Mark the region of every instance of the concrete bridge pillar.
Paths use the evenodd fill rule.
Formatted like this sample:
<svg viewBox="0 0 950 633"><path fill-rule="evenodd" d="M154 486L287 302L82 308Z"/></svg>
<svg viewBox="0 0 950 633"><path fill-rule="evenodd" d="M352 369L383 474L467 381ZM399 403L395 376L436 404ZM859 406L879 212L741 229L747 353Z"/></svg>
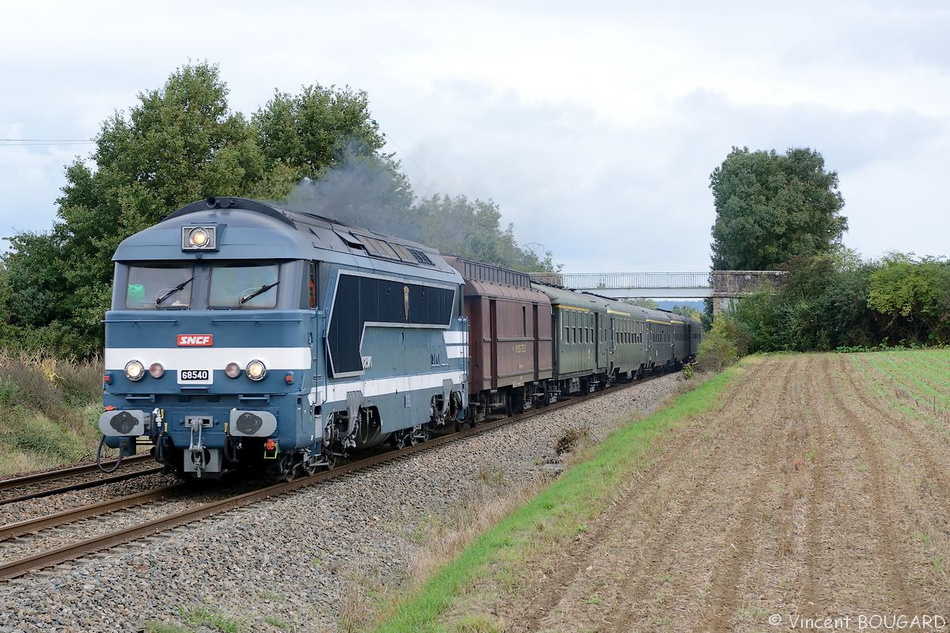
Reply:
<svg viewBox="0 0 950 633"><path fill-rule="evenodd" d="M762 289L780 287L784 282L787 271L736 271L714 270L712 274L713 286L713 311L714 317L725 310L731 309L741 298L749 296Z"/></svg>

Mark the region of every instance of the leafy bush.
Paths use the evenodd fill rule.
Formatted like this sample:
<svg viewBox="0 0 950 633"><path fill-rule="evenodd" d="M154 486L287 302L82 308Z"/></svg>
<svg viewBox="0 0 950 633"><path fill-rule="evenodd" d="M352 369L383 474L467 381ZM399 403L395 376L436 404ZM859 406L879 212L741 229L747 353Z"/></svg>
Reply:
<svg viewBox="0 0 950 633"><path fill-rule="evenodd" d="M740 301L732 314L748 333L749 350L753 352L859 349L891 346L890 340L905 346L944 344L950 342L950 262L927 258L919 260L909 255L893 254L878 262L862 262L854 252L844 251L831 255L797 259L784 267L788 272L786 283L778 289L762 291Z"/></svg>
<svg viewBox="0 0 950 633"><path fill-rule="evenodd" d="M720 316L715 319L709 332L705 334L700 344L698 352L697 363L700 369L711 371L719 371L736 362L738 358L748 353L749 334L741 322L730 315L726 314Z"/></svg>
<svg viewBox="0 0 950 633"><path fill-rule="evenodd" d="M924 343L939 344L950 342L950 263L928 258L918 261L907 255L893 254L885 258L881 266L870 275L867 304L883 322L892 338Z"/></svg>

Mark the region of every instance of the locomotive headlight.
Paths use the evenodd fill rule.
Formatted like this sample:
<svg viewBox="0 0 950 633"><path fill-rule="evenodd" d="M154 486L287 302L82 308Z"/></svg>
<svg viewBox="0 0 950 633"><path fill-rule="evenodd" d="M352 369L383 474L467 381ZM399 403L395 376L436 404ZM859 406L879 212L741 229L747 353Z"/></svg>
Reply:
<svg viewBox="0 0 950 633"><path fill-rule="evenodd" d="M145 373L144 365L139 360L131 360L125 366L125 376L131 381L136 382L142 379Z"/></svg>
<svg viewBox="0 0 950 633"><path fill-rule="evenodd" d="M241 370L240 366L236 362L232 362L227 364L225 371L226 375L230 378L236 378L240 376Z"/></svg>
<svg viewBox="0 0 950 633"><path fill-rule="evenodd" d="M260 360L251 360L246 367L246 372L249 378L254 381L259 381L263 379L266 373L266 367Z"/></svg>
<svg viewBox="0 0 950 633"><path fill-rule="evenodd" d="M161 378L164 374L165 370L162 364L156 362L151 364L149 368L149 373L151 377L156 379Z"/></svg>
<svg viewBox="0 0 950 633"><path fill-rule="evenodd" d="M182 236L181 247L183 251L216 250L216 226L182 226Z"/></svg>
<svg viewBox="0 0 950 633"><path fill-rule="evenodd" d="M206 246L209 240L209 235L204 229L199 228L192 231L189 236L190 245L200 248Z"/></svg>

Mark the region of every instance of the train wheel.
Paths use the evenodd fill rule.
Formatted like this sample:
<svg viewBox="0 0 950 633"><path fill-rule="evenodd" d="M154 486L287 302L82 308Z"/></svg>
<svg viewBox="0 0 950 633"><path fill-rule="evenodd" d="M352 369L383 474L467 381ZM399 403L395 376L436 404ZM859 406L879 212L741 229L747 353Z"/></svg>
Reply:
<svg viewBox="0 0 950 633"><path fill-rule="evenodd" d="M316 473L318 460L313 456L309 449L302 453L302 459L300 465L302 472L307 476L311 476Z"/></svg>
<svg viewBox="0 0 950 633"><path fill-rule="evenodd" d="M400 450L409 446L411 431L404 430L400 431L394 432L390 440L391 445L395 450Z"/></svg>
<svg viewBox="0 0 950 633"><path fill-rule="evenodd" d="M297 465L294 461L294 454L287 453L283 453L278 456L276 463L269 468L269 475L274 481L281 482L290 482L295 478Z"/></svg>

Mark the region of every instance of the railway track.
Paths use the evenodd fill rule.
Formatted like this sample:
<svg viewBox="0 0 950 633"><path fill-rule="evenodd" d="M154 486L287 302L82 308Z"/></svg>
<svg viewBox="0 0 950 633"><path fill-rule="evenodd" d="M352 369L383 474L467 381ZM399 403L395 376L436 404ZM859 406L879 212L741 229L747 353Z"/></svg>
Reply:
<svg viewBox="0 0 950 633"><path fill-rule="evenodd" d="M29 499L38 498L76 490L80 490L105 484L123 481L144 475L158 472L162 469L152 467L125 472L115 475L102 472L96 464L83 464L51 471L36 473L0 480L0 506ZM122 465L149 464L152 457L147 454L137 454L123 459ZM64 483L48 488L44 487L40 490L30 491L31 488L68 481L72 479L80 480L72 483ZM17 494L17 489L28 490Z"/></svg>
<svg viewBox="0 0 950 633"><path fill-rule="evenodd" d="M434 437L426 442L339 465L332 469L294 480L271 485L218 500L213 500L158 518L144 521L93 537L78 539L72 543L0 563L0 581L8 580L36 570L52 566L208 517L265 500L338 477L349 475L472 436L586 400L614 393L618 390L645 382L641 381L617 385L581 398L574 398L507 418L486 422L448 434ZM188 485L183 483L32 519L0 526L0 544L9 545L22 536L140 506L170 499L181 493Z"/></svg>

